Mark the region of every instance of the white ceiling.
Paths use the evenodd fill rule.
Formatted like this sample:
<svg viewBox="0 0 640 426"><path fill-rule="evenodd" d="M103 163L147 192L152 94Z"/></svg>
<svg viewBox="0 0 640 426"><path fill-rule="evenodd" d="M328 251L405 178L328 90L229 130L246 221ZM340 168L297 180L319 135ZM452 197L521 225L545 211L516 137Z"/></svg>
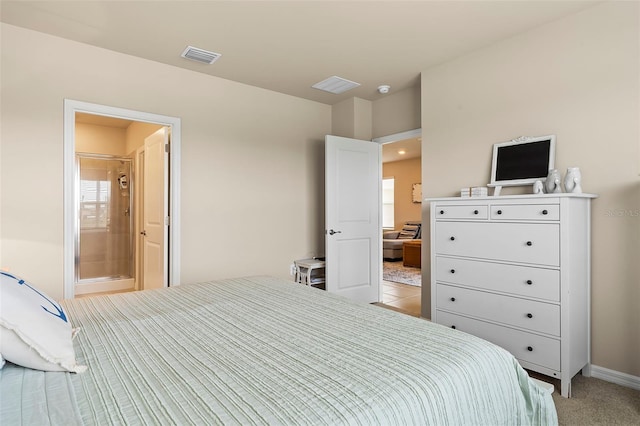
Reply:
<svg viewBox="0 0 640 426"><path fill-rule="evenodd" d="M241 1L97 1L91 0L69 1L1 1L0 18L3 22L159 62L331 105L353 96L374 101L382 97L376 90L381 83L391 85L391 93L418 85L421 71L448 60L589 7L598 2L577 0L449 1ZM332 95L310 87L333 74L357 82L362 86L339 95ZM179 57L187 44L219 53L223 56L212 65L199 64Z"/></svg>

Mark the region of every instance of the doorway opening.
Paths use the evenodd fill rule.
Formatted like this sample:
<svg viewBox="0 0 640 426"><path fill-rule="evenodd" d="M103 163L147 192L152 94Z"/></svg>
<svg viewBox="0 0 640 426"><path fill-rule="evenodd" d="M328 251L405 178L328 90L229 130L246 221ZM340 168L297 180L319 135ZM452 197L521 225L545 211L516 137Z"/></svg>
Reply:
<svg viewBox="0 0 640 426"><path fill-rule="evenodd" d="M90 293L129 291L178 285L180 273L180 211L179 207L180 155L180 118L165 116L65 99L64 135L64 298L70 298ZM154 229L153 249L145 253L140 234L146 235L144 223ZM154 283L145 283L142 278L145 265L150 265L159 271L146 274L153 277ZM152 207L143 208L146 192L152 194Z"/></svg>
<svg viewBox="0 0 640 426"><path fill-rule="evenodd" d="M373 140L382 145L382 184L383 194L382 201L383 223L380 231L383 237L382 281L381 285L383 290L382 303L392 308L419 317L421 310L421 287L422 283L421 258L421 217L422 213L420 188L422 179L421 154L421 128L380 138Z"/></svg>

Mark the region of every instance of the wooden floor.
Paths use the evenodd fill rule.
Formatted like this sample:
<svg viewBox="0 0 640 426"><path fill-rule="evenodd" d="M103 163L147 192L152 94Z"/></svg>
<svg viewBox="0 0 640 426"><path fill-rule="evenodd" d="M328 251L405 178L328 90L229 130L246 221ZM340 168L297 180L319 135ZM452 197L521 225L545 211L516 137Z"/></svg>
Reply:
<svg viewBox="0 0 640 426"><path fill-rule="evenodd" d="M416 317L420 317L421 307L421 287L403 284L387 281L383 281L383 299L382 304L396 310Z"/></svg>

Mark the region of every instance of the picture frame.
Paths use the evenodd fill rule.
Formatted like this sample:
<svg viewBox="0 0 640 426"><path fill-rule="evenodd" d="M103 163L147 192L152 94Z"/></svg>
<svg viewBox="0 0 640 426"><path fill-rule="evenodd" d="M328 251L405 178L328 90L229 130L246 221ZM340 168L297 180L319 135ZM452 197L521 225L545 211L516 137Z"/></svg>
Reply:
<svg viewBox="0 0 640 426"><path fill-rule="evenodd" d="M493 144L491 175L489 187L516 186L532 185L536 180L545 181L549 171L554 168L556 139L555 134L535 137L523 136L507 142Z"/></svg>
<svg viewBox="0 0 640 426"><path fill-rule="evenodd" d="M412 184L412 202L415 203L421 203L422 201L422 194L421 183L416 183Z"/></svg>

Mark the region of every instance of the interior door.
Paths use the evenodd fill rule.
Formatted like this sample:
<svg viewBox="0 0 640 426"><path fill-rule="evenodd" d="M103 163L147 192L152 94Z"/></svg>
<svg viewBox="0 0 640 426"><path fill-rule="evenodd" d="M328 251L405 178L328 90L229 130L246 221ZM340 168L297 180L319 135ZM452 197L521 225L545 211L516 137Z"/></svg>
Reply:
<svg viewBox="0 0 640 426"><path fill-rule="evenodd" d="M169 143L169 128L163 127L145 139L143 182L143 227L141 234L143 239L142 246L142 289L148 289L166 287L168 282L168 227L169 223L168 212L168 155L166 147Z"/></svg>
<svg viewBox="0 0 640 426"><path fill-rule="evenodd" d="M326 237L326 287L327 291L343 295L354 300L367 303L377 302L381 300L380 282L381 276L381 225L380 221L381 167L381 147L378 143L334 136L326 136L325 145L325 179Z"/></svg>

